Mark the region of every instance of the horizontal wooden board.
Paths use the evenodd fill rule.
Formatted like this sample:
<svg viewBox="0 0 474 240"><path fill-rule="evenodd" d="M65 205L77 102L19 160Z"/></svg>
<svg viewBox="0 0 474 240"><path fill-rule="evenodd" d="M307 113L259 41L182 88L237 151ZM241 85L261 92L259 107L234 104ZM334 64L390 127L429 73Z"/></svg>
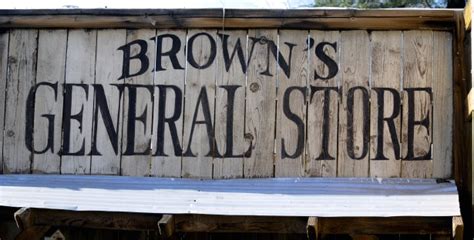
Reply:
<svg viewBox="0 0 474 240"><path fill-rule="evenodd" d="M217 29L121 29L10 30L1 40L10 42L0 56L6 72L5 117L3 145L4 172L123 175L202 178L283 177L309 176L326 177L430 177L450 178L452 174L452 104L452 33L445 31L419 30L415 31L374 31L358 30L342 31L258 29L225 30ZM283 13L282 21L291 21L312 11ZM212 16L213 10L204 10L194 17ZM249 11L249 17L264 17L263 12ZM232 9L229 13L236 20L243 13ZM337 19L346 19L345 12L336 11ZM155 11L155 16L166 17L166 11ZM378 14L369 11L365 17L376 18ZM176 16L186 17L186 11L176 11ZM362 16L363 12L355 11L352 16ZM38 51L36 40L39 31Z"/></svg>
<svg viewBox="0 0 474 240"><path fill-rule="evenodd" d="M243 28L276 28L299 29L399 29L453 29L457 17L462 15L462 10L445 10L417 9L387 10L326 9L268 10L253 10L227 9L223 11L219 9L104 9L77 10L72 9L68 10L6 10L0 11L0 27L7 28L221 28L224 19L224 27L228 29Z"/></svg>

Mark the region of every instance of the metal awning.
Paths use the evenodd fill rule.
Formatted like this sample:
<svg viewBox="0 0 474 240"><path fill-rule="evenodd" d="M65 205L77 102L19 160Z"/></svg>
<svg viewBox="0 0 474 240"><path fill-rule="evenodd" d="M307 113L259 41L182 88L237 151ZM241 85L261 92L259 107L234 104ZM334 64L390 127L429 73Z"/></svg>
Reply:
<svg viewBox="0 0 474 240"><path fill-rule="evenodd" d="M460 216L460 210L457 189L453 181L439 182L433 179L389 179L367 178L279 178L211 180L111 176L43 175L0 175L0 206L38 208L81 211L131 212L138 213L226 215L245 216L296 216L345 217L441 216Z"/></svg>

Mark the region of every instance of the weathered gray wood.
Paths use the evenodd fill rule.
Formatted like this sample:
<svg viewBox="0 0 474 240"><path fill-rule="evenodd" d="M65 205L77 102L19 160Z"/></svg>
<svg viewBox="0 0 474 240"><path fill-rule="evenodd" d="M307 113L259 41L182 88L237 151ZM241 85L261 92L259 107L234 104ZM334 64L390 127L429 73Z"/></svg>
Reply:
<svg viewBox="0 0 474 240"><path fill-rule="evenodd" d="M393 93L379 88L392 88L400 97L401 83L401 77L402 57L401 53L402 39L402 35L400 31L392 31L388 32L384 31L382 32L372 32L371 37L371 90L370 139L370 176L387 178L394 177L400 177L400 170L401 164L400 157L400 138L401 116L400 106L401 102L396 102ZM390 132L388 123L383 120L383 131L381 136L379 136L378 127L379 113L382 109L380 108L379 103L383 104L383 118L389 118L394 116L393 123L395 130L394 135L396 139L394 143L392 132ZM381 142L382 148L381 153L377 153L378 143L380 137L384 140ZM379 92L383 91L383 99L378 99ZM393 114L398 111L398 116Z"/></svg>
<svg viewBox="0 0 474 240"><path fill-rule="evenodd" d="M29 173L33 156L31 152L25 148L25 141L26 107L26 102L30 88L34 86L36 73L37 44L38 30L12 30L10 33L10 38L8 60L6 107L5 125L4 130L5 135L4 140L4 173Z"/></svg>
<svg viewBox="0 0 474 240"><path fill-rule="evenodd" d="M214 141L213 136L209 136L208 131L213 132L213 127L199 122L203 121L207 118L213 126L214 118L215 94L216 75L217 65L215 61L213 64L204 69L199 69L188 62L186 69L186 96L184 108L184 124L183 147L184 152L182 162L182 177L212 178L212 156L215 146L208 140ZM213 59L210 49L210 39L205 35L199 35L194 40L192 52L187 48L188 59L193 58L195 62L198 66L203 66ZM208 30L210 31L194 29L188 31L188 44L192 37L203 32L207 34L216 41L218 33L214 30ZM209 111L205 110L207 106ZM216 54L220 54L219 50ZM201 101L197 100L201 97ZM206 100L208 104L205 104Z"/></svg>
<svg viewBox="0 0 474 240"><path fill-rule="evenodd" d="M452 75L453 77L452 66L453 62L452 57L452 34L448 32L433 32L433 79L432 83L433 93L433 159L433 177L438 178L451 178L453 166L452 155L453 129L453 86Z"/></svg>
<svg viewBox="0 0 474 240"><path fill-rule="evenodd" d="M150 176L151 154L152 126L153 106L153 88L149 87L132 87L124 89L123 102L122 141L121 174L129 176ZM150 69L154 69L155 57L155 43L152 39L156 34L156 30L128 30L126 40L128 44L139 39L147 41L148 48L146 53L149 63L152 67L149 67L145 73L140 75L121 80L128 84L139 85L153 85L154 79L154 72ZM130 61L130 73L135 73L139 71L143 63L138 60ZM136 44L131 47L131 56L135 56L145 49L141 49L139 45ZM144 123L133 119L144 116ZM134 139L134 144L129 143L128 138ZM134 124L134 133L129 133L129 129L132 129ZM130 110L135 108L135 113L132 117L133 111Z"/></svg>
<svg viewBox="0 0 474 240"><path fill-rule="evenodd" d="M252 149L251 157L244 159L244 176L249 178L256 177L270 177L274 175L273 167L274 165L274 138L275 118L276 78L277 64L275 60L271 55L267 58L267 54L272 54L267 50L271 41L276 45L278 34L276 30L257 30L251 29L248 33L249 41L248 54L249 52L250 65L248 69L245 125L245 129L247 141L251 141ZM272 76L263 75L267 67L270 72Z"/></svg>
<svg viewBox="0 0 474 240"><path fill-rule="evenodd" d="M181 100L181 109L177 110L176 116L180 116L178 120L174 122L176 129L177 141L182 149L183 141L182 137L183 129L183 114L184 92L178 101L175 91L168 88L161 91L155 88L153 117L154 121L152 142L153 150L153 156L151 162L151 175L161 177L181 177L182 156L180 152L176 153L174 151L172 136L169 125L165 124L164 129L163 138L162 142L158 142L158 126L158 116L162 106L164 109L166 118L172 118L175 113L175 106ZM155 84L172 85L184 91L185 77L186 57L185 47L186 45L186 31L182 30L161 30L157 32L157 36L168 34L174 34L180 41L179 52L176 56L180 66L173 66L169 57L162 57L161 62L163 70L155 72ZM162 38L162 48L165 53L174 47L171 38ZM160 95L166 95L166 101L160 108ZM163 144L163 153L157 153L158 149L158 144Z"/></svg>
<svg viewBox="0 0 474 240"><path fill-rule="evenodd" d="M96 56L96 43L97 31L79 30L69 30L68 41L68 46L74 46L68 48L66 60L66 83L75 84L84 84L88 85L94 83ZM83 108L82 117L82 123L72 120L70 121L71 128L69 140L66 140L67 136L63 134L63 142L70 141L69 153L79 152L83 147L86 154L91 148L91 136L93 113L93 94L87 85L88 93L80 87L73 87L71 98L75 100L71 107L71 114L76 116ZM90 155L74 156L70 154L62 155L61 173L70 174L90 174L90 163L91 159ZM63 143L63 154L65 148Z"/></svg>
<svg viewBox="0 0 474 240"><path fill-rule="evenodd" d="M341 71L340 58L341 50L340 33L337 31L316 31L312 30L309 35L316 43L325 42L337 45L333 47L329 46L325 46L324 53L333 59L338 65L339 73L329 79L321 79L316 76L327 78L329 75L329 67L315 55L316 50L314 45L310 50L310 63L309 78L308 82L310 87L328 87L334 89L329 91L329 97L327 109L328 118L326 123L323 117L326 106L324 101L325 97L324 91L315 92L313 96L308 95L308 115L307 130L308 134L307 143L307 155L305 167L306 176L336 177L337 171L338 145L338 127L339 99L338 88L341 78ZM327 156L323 156L323 144L324 124L327 124L328 131Z"/></svg>
<svg viewBox="0 0 474 240"><path fill-rule="evenodd" d="M276 134L275 177L304 176L305 151L306 115L306 102L309 62L307 46L308 44L308 31L286 30L281 30L279 33L279 51L290 67L290 77L286 75L283 69L280 66L277 71L278 84ZM291 120L285 115L284 110L285 106L289 108L291 113L299 117L301 121L301 129ZM285 91L292 87L298 87L300 88L288 93L288 103L285 103ZM296 44L296 46L289 46L284 43L289 43Z"/></svg>
<svg viewBox="0 0 474 240"><path fill-rule="evenodd" d="M116 175L120 173L120 161L122 148L120 142L122 138L122 133L120 129L123 114L121 110L121 101L119 88L111 85L117 83L122 71L122 67L123 55L117 48L124 45L126 41L126 30L99 30L97 33L97 39L95 84L103 87L107 102L106 102L113 125L112 127L117 135L117 143L113 141L105 127L104 121L105 117L98 108L97 90L93 90L94 96L94 102L92 136L92 152L95 144L97 145L97 150L100 155L92 155L91 160L91 174L107 174ZM115 143L118 149L112 148Z"/></svg>
<svg viewBox="0 0 474 240"><path fill-rule="evenodd" d="M404 75L403 86L404 90L403 95L403 116L408 116L408 95L405 89L418 87L425 88L429 88L432 86L433 74L433 31L404 31L403 66ZM401 178L432 178L433 166L431 159L426 160L402 160ZM432 130L417 124L414 128L414 133L413 146L414 158L421 157L427 154L432 149ZM416 92L416 101L414 101L414 117L416 122L426 118L432 123L432 110L431 97L428 93L422 92ZM402 117L402 159L406 159L408 152L408 117Z"/></svg>
<svg viewBox="0 0 474 240"><path fill-rule="evenodd" d="M0 135L0 174L3 173L3 146L4 132L3 130L5 117L4 116L5 111L6 91L6 78L8 57L9 35L9 31L0 31L0 130L1 128Z"/></svg>
<svg viewBox="0 0 474 240"><path fill-rule="evenodd" d="M339 107L339 139L338 150L339 154L338 161L338 177L365 177L369 175L368 162L369 156L368 152L364 153L364 144L367 151L369 144L368 137L364 130L364 124L368 124L370 116L367 116L369 110L364 114L363 102L370 100L363 98L362 90L354 91L353 98L353 113L352 117L353 129L348 129L348 123L350 120L348 101L348 91L353 87L360 87L368 91L369 83L369 60L370 54L368 33L365 31L343 31L341 34L341 67L340 72L341 76L342 98L342 102ZM349 131L353 132L353 146L349 145ZM348 153L348 149L353 149L354 153L352 158ZM366 95L370 98L370 93Z"/></svg>
<svg viewBox="0 0 474 240"><path fill-rule="evenodd" d="M161 219L157 222L159 232L161 236L162 236L165 238L170 238L175 232L175 223L174 216L172 215L163 215Z"/></svg>
<svg viewBox="0 0 474 240"><path fill-rule="evenodd" d="M62 133L62 123L63 85L65 80L67 41L67 30L39 30L38 55L36 79L36 83L46 82L52 84L56 84L56 92L51 88L38 88L35 100L35 114L34 145L37 150L44 150L48 145L48 137L53 139L53 147L43 153L33 155L32 173L54 173L56 174L60 172L60 155L57 154L61 147ZM44 113L54 117L54 123L44 117ZM52 136L48 136L51 127L53 129Z"/></svg>
<svg viewBox="0 0 474 240"><path fill-rule="evenodd" d="M457 11L449 9L441 10L422 9L392 10L320 9L297 9L293 10L283 9L257 9L253 10L245 9L225 9L225 29L261 28L312 29L390 29L441 29L448 30L453 27L456 20ZM0 12L0 27L9 28L21 27L66 28L200 28L222 28L223 11L219 9L86 9L24 10L8 10Z"/></svg>
<svg viewBox="0 0 474 240"><path fill-rule="evenodd" d="M217 76L215 129L216 135L217 150L222 157L218 157L214 158L213 167L213 178L234 178L243 176L243 156L249 147L244 138L245 104L246 65L248 57L247 48L248 44L247 39L247 31L236 31L218 32L221 34L229 35L226 45L229 53L229 59L232 55L234 49L240 47L245 64L243 68L239 61L239 49L235 54L231 62L228 71L224 59L223 54L219 54L217 59L218 63ZM223 157L230 151L226 141L227 137L228 112L230 108L228 100L230 91L220 87L224 85L234 85L239 86L234 93L232 119L233 123L232 130L233 142L232 153L233 157ZM223 35L221 35L219 43L223 43L224 39Z"/></svg>

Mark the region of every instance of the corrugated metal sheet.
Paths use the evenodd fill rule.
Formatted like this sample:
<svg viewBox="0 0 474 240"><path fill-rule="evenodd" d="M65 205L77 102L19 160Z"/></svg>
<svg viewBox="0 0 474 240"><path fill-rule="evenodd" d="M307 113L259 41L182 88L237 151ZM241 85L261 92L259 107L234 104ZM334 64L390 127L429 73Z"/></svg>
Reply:
<svg viewBox="0 0 474 240"><path fill-rule="evenodd" d="M453 182L438 183L434 180L426 179L386 179L364 178L292 178L213 180L180 179L104 176L38 175L0 175L0 206L45 208L84 211L103 211L178 214L190 213L195 214L263 216L323 216L327 217L358 216L448 216L460 215L457 189Z"/></svg>

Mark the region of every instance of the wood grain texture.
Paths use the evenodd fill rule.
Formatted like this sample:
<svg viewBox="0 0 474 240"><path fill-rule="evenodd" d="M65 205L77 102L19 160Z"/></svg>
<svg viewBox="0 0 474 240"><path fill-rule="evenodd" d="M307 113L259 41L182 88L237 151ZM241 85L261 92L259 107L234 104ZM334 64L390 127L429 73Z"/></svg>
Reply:
<svg viewBox="0 0 474 240"><path fill-rule="evenodd" d="M328 93L328 105L327 107L328 121L324 122L323 117L325 106L325 93L322 91L315 92L313 96L308 96L308 118L307 127L308 131L307 146L307 155L305 167L306 176L317 177L336 177L337 171L338 145L338 128L339 100L338 87L340 83L341 77L340 69L338 74L329 79L321 79L316 76L329 77L329 70L328 66L316 56L316 45L310 51L310 70L309 85L312 87L320 87L335 88ZM336 47L325 46L323 50L326 55L330 57L338 64L338 68L341 68L340 59L341 50L340 33L337 31L316 31L312 30L309 35L316 43L325 42L333 44L336 43ZM323 137L325 124L327 124L328 134L327 153L329 157L322 157L323 149Z"/></svg>
<svg viewBox="0 0 474 240"><path fill-rule="evenodd" d="M176 92L168 88L161 90L155 88L153 117L154 121L152 142L153 150L153 156L151 162L151 175L161 177L181 177L182 157L182 152L175 153L171 131L169 125L164 125L164 133L159 133L157 124L158 120L159 111L164 111L165 118L171 118L174 116L179 116L178 120L173 123L176 129L176 136L179 147L183 148L183 141L182 137L183 131L183 113L184 91L180 97L176 95ZM182 90L184 90L185 80L186 54L186 30L158 30L157 36L173 34L179 39L180 45L176 47L180 50L176 56L179 66L173 66L170 58L165 56L155 60L161 60L161 66L164 70L155 72L155 84L167 85L174 86ZM164 53L170 50L174 47L172 39L163 37L161 44ZM164 154L157 154L158 144L163 146ZM163 139L158 142L158 134L163 134ZM181 102L180 109L175 109L179 102Z"/></svg>
<svg viewBox="0 0 474 240"><path fill-rule="evenodd" d="M4 173L30 173L31 163L33 157L32 153L25 148L26 101L31 87L35 84L37 52L37 46L38 30L12 30L10 33L10 38L8 60L6 107L5 125L4 130L5 135L4 140Z"/></svg>
<svg viewBox="0 0 474 240"><path fill-rule="evenodd" d="M214 58L211 49L211 40L208 38L212 38L215 44L217 37L217 31L213 30L208 31L204 30L193 29L188 31L188 38L187 55L188 63L186 69L186 96L184 110L184 133L183 137L185 153L183 154L182 167L182 177L208 178L212 178L212 163L214 147L214 143L213 130L216 81L217 62L215 62L207 68L203 67L211 61L216 61L217 57L218 51L214 52ZM193 66L188 60L192 58L196 66ZM191 42L192 37L195 37L192 43Z"/></svg>
<svg viewBox="0 0 474 240"><path fill-rule="evenodd" d="M433 32L433 79L432 83L433 93L433 177L438 178L452 178L453 163L452 154L453 130L453 83L452 78L453 74L452 69L453 60L452 55L452 35L448 32Z"/></svg>
<svg viewBox="0 0 474 240"><path fill-rule="evenodd" d="M275 60L271 55L267 58L267 54L271 54L268 50L270 42L277 43L278 34L276 30L262 30L252 29L248 31L249 43L249 51L250 65L248 70L245 127L245 131L252 146L252 153L250 157L244 159L244 176L248 178L257 177L270 177L274 175L274 142L275 120L276 76L277 64ZM268 66L269 72L274 75L263 75ZM254 48L252 52L250 48Z"/></svg>
<svg viewBox="0 0 474 240"><path fill-rule="evenodd" d="M38 88L35 100L35 113L34 144L35 148L39 150L45 149L48 145L48 137L53 139L53 144L49 151L39 154L34 154L32 169L32 173L52 173L56 174L60 172L60 164L61 158L58 153L61 147L62 133L62 111L64 83L65 79L67 40L67 30L39 30L38 57L36 80L37 83L46 82L52 84L56 84L56 91L50 87ZM54 117L54 123L44 117L44 113ZM53 129L52 136L48 136L50 129Z"/></svg>
<svg viewBox="0 0 474 240"><path fill-rule="evenodd" d="M408 144L409 137L408 130L409 97L406 88L431 88L433 76L433 31L405 31L403 38L404 43L403 54L403 71L404 75L403 86L403 112L402 125L402 162L401 177L406 178L431 178L433 171L432 159L424 160L405 160L409 151ZM432 145L432 129L428 129L421 125L414 125L413 150L414 158L419 158L426 155L431 151ZM428 118L430 122L430 127L433 121L432 116L432 108L431 97L428 93L419 91L414 94L413 106L414 110L414 120L419 121Z"/></svg>
<svg viewBox="0 0 474 240"><path fill-rule="evenodd" d="M66 60L66 84L83 84L88 85L94 83L95 72L97 31L79 30L69 30L68 41L68 46L74 46L68 48ZM82 117L82 122L71 120L70 124L71 128L69 139L64 133L63 141L70 141L69 153L79 152L82 147L85 152L91 150L91 136L93 113L93 93L86 85L87 94L83 88L78 86L72 88L71 98L75 101L70 110L72 115L79 114L83 108ZM90 174L90 165L91 157L87 155L83 156L76 156L68 154L62 156L61 173L66 174ZM65 147L63 142L62 151L65 152ZM63 127L66 125L63 121Z"/></svg>
<svg viewBox="0 0 474 240"><path fill-rule="evenodd" d="M373 32L371 35L371 95L370 140L370 176L387 178L392 177L400 177L401 158L400 153L400 140L401 114L400 108L401 104L400 100L402 60L401 50L402 44L402 35L400 31L384 32ZM390 131L389 121L382 121L383 126L379 126L379 116L383 118L390 118L390 124L393 124L394 133ZM377 151L379 140L382 146L379 150L382 155L377 155ZM379 88L389 88L397 92L393 93L386 90L382 90ZM383 129L382 134L379 133L378 127ZM383 100L378 98L383 96ZM384 106L379 106L380 102Z"/></svg>
<svg viewBox="0 0 474 240"><path fill-rule="evenodd" d="M9 38L9 31L2 31L0 34L0 130L1 128L0 135L0 174L3 173L3 150L4 130L3 132L4 127L5 115L6 87L6 80L8 56Z"/></svg>
<svg viewBox="0 0 474 240"><path fill-rule="evenodd" d="M131 47L131 56L138 56L142 51L146 50L146 56L150 66L143 74L121 80L128 84L135 85L124 90L123 101L122 139L121 174L129 176L146 176L150 175L151 156L151 147L153 118L153 96L154 88L150 87L136 87L134 86L153 85L155 72L153 72L155 60L155 41L151 39L156 35L156 30L127 30L126 41L128 44L139 39L143 40L147 42L147 49L143 49L139 45L135 44ZM137 73L141 68L143 63L138 60L130 61L130 73ZM143 121L135 120L143 116ZM133 139L133 144L128 140Z"/></svg>
<svg viewBox="0 0 474 240"><path fill-rule="evenodd" d="M456 20L457 10L447 10L415 9L393 10L319 9L305 9L290 10L270 9L260 10L226 9L225 14L225 29L262 28L307 29L376 29L381 30L424 29L452 29ZM93 9L86 10L62 9L60 10L5 10L0 12L0 27L8 28L89 28L222 28L223 11L219 9Z"/></svg>
<svg viewBox="0 0 474 240"><path fill-rule="evenodd" d="M214 158L213 167L213 178L232 178L243 177L243 163L244 153L249 149L244 137L245 106L246 68L248 56L247 49L248 44L247 39L247 31L244 30L240 31L229 31L219 32L220 36L218 43L227 48L229 60L229 67L225 63L223 54L218 55L217 83L216 98L216 115L215 126L217 149L221 157ZM222 88L223 85L229 85L238 86L236 90ZM228 134L231 134L233 147L229 146L227 140ZM233 95L233 102L232 109L228 100ZM239 57L243 57L244 65L241 64ZM231 120L233 121L232 126L228 126ZM231 157L224 157L228 152ZM233 132L228 132L227 128ZM241 52L239 56L239 48Z"/></svg>
<svg viewBox="0 0 474 240"><path fill-rule="evenodd" d="M364 102L368 103L368 99L364 99L363 90L368 90L369 84L369 58L370 54L368 33L365 31L343 31L341 34L341 71L342 103L339 107L339 142L338 147L339 151L338 162L338 177L365 177L369 175L369 156L368 152L364 153L364 148L368 149L369 141L364 137L368 137L364 132L364 125L369 121L369 116L365 116L368 112L364 114ZM350 112L349 96L349 90L354 87L360 87L357 91L353 90L353 102L352 117ZM348 153L348 149L353 149L354 153L352 158ZM352 131L353 136L350 140L350 131ZM348 142L353 140L353 146ZM348 127L352 122L353 128Z"/></svg>
<svg viewBox="0 0 474 240"><path fill-rule="evenodd" d="M97 32L97 40L95 82L96 86L101 86L106 97L106 102L99 98L99 91L95 88L93 92L94 101L92 137L92 152L95 144L97 146L97 150L100 155L92 155L91 160L91 173L96 174L115 175L120 174L120 166L122 148L120 142L122 138L122 133L119 128L122 123L122 116L123 116L120 91L118 87L114 87L110 84L116 84L121 75L123 57L121 52L117 50L118 47L124 45L126 41L126 30L101 30ZM110 135L111 133L106 129L106 114L110 114L110 119L112 122L111 127L117 136L115 140ZM98 109L100 101L108 106L108 112L105 114L102 110ZM115 143L116 149L113 148ZM107 111L104 107L105 112Z"/></svg>
<svg viewBox="0 0 474 240"><path fill-rule="evenodd" d="M306 117L306 101L309 63L308 58L308 31L282 30L279 33L278 45L282 59L288 63L290 67L290 76L286 75L282 67L278 67L277 74L278 82L276 133L275 177L304 176L305 153ZM301 122L299 126L293 121L288 118L297 116ZM285 113L284 108L288 108L289 112ZM300 87L294 90L289 90L293 87ZM286 44L295 44L295 46ZM284 98L287 93L287 99Z"/></svg>

